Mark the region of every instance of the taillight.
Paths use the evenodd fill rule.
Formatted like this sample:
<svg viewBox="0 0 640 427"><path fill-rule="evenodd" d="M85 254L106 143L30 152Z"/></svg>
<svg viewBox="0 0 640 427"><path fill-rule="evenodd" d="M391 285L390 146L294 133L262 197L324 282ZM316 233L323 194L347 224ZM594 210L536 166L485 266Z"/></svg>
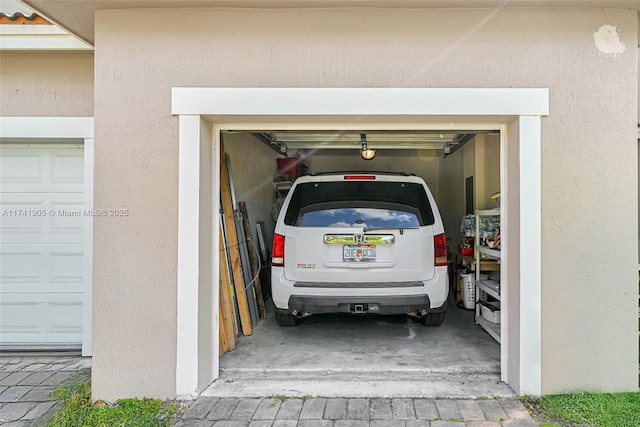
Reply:
<svg viewBox="0 0 640 427"><path fill-rule="evenodd" d="M345 175L344 178L344 180L375 180L377 176L373 175Z"/></svg>
<svg viewBox="0 0 640 427"><path fill-rule="evenodd" d="M447 266L447 257L446 238L444 233L434 236L434 262L435 266Z"/></svg>
<svg viewBox="0 0 640 427"><path fill-rule="evenodd" d="M272 253L272 266L284 266L284 244L285 240L284 236L278 234L274 234L273 246Z"/></svg>

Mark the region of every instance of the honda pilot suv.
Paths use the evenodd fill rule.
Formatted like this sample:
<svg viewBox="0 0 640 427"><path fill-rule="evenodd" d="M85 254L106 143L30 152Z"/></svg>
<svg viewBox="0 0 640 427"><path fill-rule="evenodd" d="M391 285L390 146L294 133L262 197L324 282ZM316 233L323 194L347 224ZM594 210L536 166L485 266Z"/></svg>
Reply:
<svg viewBox="0 0 640 427"><path fill-rule="evenodd" d="M408 314L419 319L425 325L439 326L444 320L448 293L446 241L443 224L432 194L422 178L407 174L365 173L333 173L304 176L297 179L285 199L276 223L272 254L272 295L276 310L276 320L282 326L295 326L304 318L314 314L333 313Z"/></svg>

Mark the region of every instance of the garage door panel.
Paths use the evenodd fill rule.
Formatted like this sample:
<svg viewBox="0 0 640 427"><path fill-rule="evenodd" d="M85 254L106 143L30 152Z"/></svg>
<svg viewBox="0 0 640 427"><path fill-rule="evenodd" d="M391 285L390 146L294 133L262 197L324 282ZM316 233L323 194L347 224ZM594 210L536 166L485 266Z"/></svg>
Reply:
<svg viewBox="0 0 640 427"><path fill-rule="evenodd" d="M0 176L3 186L3 191L6 191L13 186L23 184L35 184L40 186L46 183L46 178L42 174L44 170L42 166L43 156L35 152L30 152L22 153L13 149L3 147L0 151Z"/></svg>
<svg viewBox="0 0 640 427"><path fill-rule="evenodd" d="M84 221L83 216L84 202L82 193L3 193L0 202L2 209L0 213L0 233L3 243L30 243L34 242L49 243L81 243L84 238Z"/></svg>
<svg viewBox="0 0 640 427"><path fill-rule="evenodd" d="M83 185L84 161L82 147L75 144L60 145L30 144L25 146L0 146L0 160L2 185L0 189L0 291L0 346L7 348L45 348L50 347L79 348L82 342L83 306L85 282L84 271L84 202Z"/></svg>
<svg viewBox="0 0 640 427"><path fill-rule="evenodd" d="M84 158L82 147L75 144L65 145L34 144L27 146L8 145L0 147L0 177L2 181L2 193L49 192L83 192Z"/></svg>
<svg viewBox="0 0 640 427"><path fill-rule="evenodd" d="M82 292L84 276L83 265L84 252L82 245L69 245L65 248L61 248L60 245L13 245L5 249L3 244L0 254L2 260L0 278L0 291L5 292L16 292L24 289L20 287L28 287L35 291L49 293Z"/></svg>
<svg viewBox="0 0 640 427"><path fill-rule="evenodd" d="M54 153L52 160L53 164L51 181L52 185L83 184L84 168L83 152L78 153L74 151L67 151L60 153Z"/></svg>
<svg viewBox="0 0 640 427"><path fill-rule="evenodd" d="M75 194L68 197L65 201L57 199L51 201L49 211L53 214L49 217L50 223L50 229L48 230L56 241L70 241L81 242L84 237L84 202L82 194Z"/></svg>
<svg viewBox="0 0 640 427"><path fill-rule="evenodd" d="M12 245L11 250L1 250L0 255L2 259L2 271L0 275L0 341L3 346L12 346L28 343L48 343L57 345L67 343L80 343L82 339L83 299L84 284L83 265L83 245L67 245L66 249L60 248L61 245Z"/></svg>
<svg viewBox="0 0 640 427"><path fill-rule="evenodd" d="M17 200L13 197L7 197L4 193L0 199L0 204L2 208L0 215L0 234L3 244L23 241L25 242L34 240L39 241L43 238L42 234L47 220L46 215L42 212L45 208L45 204L41 201ZM33 212L34 216L26 216L32 214ZM23 196L18 199L24 199Z"/></svg>
<svg viewBox="0 0 640 427"><path fill-rule="evenodd" d="M48 294L44 300L41 293L9 293L4 295L0 308L0 341L3 346L28 342L44 342L48 341L58 344L66 342L80 343L82 339L83 292L68 293ZM38 316L25 316L24 312L37 312Z"/></svg>

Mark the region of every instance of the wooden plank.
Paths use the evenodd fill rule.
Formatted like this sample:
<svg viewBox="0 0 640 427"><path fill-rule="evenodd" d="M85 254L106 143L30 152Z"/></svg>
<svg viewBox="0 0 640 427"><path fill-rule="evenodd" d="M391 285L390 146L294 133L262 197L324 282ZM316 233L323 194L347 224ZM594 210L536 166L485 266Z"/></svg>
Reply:
<svg viewBox="0 0 640 427"><path fill-rule="evenodd" d="M264 230L264 224L261 220L256 223L256 233L257 233L260 250L261 258L263 266L267 264L269 260L269 251L266 245L266 238Z"/></svg>
<svg viewBox="0 0 640 427"><path fill-rule="evenodd" d="M220 304L221 324L220 328L221 332L224 328L228 346L228 350L233 350L236 345L236 323L234 309L234 304L232 300L231 289L231 283L228 268L227 257L222 233L219 234L220 246L219 256L220 272Z"/></svg>
<svg viewBox="0 0 640 427"><path fill-rule="evenodd" d="M252 327L251 320L242 272L239 250L232 204L228 173L222 139L220 142L220 178L221 198L223 213L225 219L228 250L231 263L233 280L234 284L243 335L252 335Z"/></svg>
<svg viewBox="0 0 640 427"><path fill-rule="evenodd" d="M241 323L239 311L237 302L237 298L235 294L235 287L233 282L233 278L230 272L231 270L231 265L229 255L227 250L228 246L225 234L226 226L224 217L221 213L220 218L221 230L220 234L224 243L225 244L220 246L224 248L225 267L227 274L227 279L230 285L229 287L231 298L232 309L234 316L236 329L235 330L235 336L238 337L241 335L240 328Z"/></svg>
<svg viewBox="0 0 640 427"><path fill-rule="evenodd" d="M229 351L228 338L227 340L226 329L223 325L224 323L223 315L222 314L222 310L219 310L219 321L220 325L219 330L219 343L220 349L219 353L221 357L224 354Z"/></svg>
<svg viewBox="0 0 640 427"><path fill-rule="evenodd" d="M258 244L260 248L260 258L262 262L262 266L260 270L261 284L263 298L265 301L269 299L271 295L271 285L270 270L271 272L270 263L271 262L270 255L270 250L267 246L267 241L265 233L264 223L260 221L256 222L256 231L258 238Z"/></svg>
<svg viewBox="0 0 640 427"><path fill-rule="evenodd" d="M259 309L252 280L252 276L251 267L248 254L248 248L246 242L245 233L242 219L242 215L238 209L231 160L229 155L225 152L225 156L232 204L234 215L236 231L240 256L240 262L242 269L250 315L253 328L257 327L260 317Z"/></svg>
<svg viewBox="0 0 640 427"><path fill-rule="evenodd" d="M234 215L236 221L235 225L237 234L242 269L249 309L253 327L257 326L260 319L260 315L255 293L255 288L252 282L252 275L248 252L247 243L245 235L243 222L241 213L237 210L235 210Z"/></svg>
<svg viewBox="0 0 640 427"><path fill-rule="evenodd" d="M483 259L481 263L481 271L496 271L500 270L501 264L494 260L489 259L485 260ZM475 271L475 265L476 267L475 259L471 256L456 255L460 257L464 266L469 268L471 271Z"/></svg>
<svg viewBox="0 0 640 427"><path fill-rule="evenodd" d="M254 241L251 237L251 228L246 203L243 201L238 203L238 210L242 213L244 231L246 236L251 268L252 275L254 278L254 283L256 292L257 302L260 313L260 317L263 319L267 319L267 313L263 297L259 275L259 259L256 246Z"/></svg>

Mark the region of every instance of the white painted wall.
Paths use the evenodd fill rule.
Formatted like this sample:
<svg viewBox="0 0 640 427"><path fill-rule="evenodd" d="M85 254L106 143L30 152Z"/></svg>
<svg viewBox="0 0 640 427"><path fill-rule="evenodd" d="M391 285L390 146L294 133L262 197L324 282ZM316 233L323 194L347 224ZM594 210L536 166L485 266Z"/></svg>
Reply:
<svg viewBox="0 0 640 427"><path fill-rule="evenodd" d="M218 222L214 205L214 199L218 196L213 194L213 183L211 178L215 169L214 162L218 161L213 150L213 136L211 124L201 118L200 129L200 165L199 224L199 252L198 301L198 391L202 390L207 387L217 374L217 358L213 355L218 353L217 348L218 344L217 336L211 326L218 323L217 311L215 309L218 305L218 295L213 292L214 263L217 258L217 252L213 251L214 243L218 239L214 237L214 223Z"/></svg>
<svg viewBox="0 0 640 427"><path fill-rule="evenodd" d="M519 144L504 144L502 151L506 161L505 186L502 190L508 203L504 208L505 216L501 218L502 224L508 231L508 239L501 241L501 251L504 255L501 260L506 266L506 271L501 272L501 297L511 309L506 311L508 330L503 331L503 336L509 336L508 341L501 344L506 347L508 356L506 363L509 376L512 380L512 387L516 389L520 388L520 359L521 339L527 339L520 336L520 287L511 285L520 281L520 267L517 261L520 257L520 209L520 185L518 177L520 173L519 164ZM510 141L518 141L520 137L518 122L514 121L508 125L507 134L504 139Z"/></svg>
<svg viewBox="0 0 640 427"><path fill-rule="evenodd" d="M258 249L258 243L255 226L257 221L264 222L266 235L269 245L271 245L274 226L274 222L272 218L273 190L273 176L277 171L276 159L278 155L271 149L248 133L223 133L225 152L230 156L237 201L246 201L250 222L252 227L252 237Z"/></svg>
<svg viewBox="0 0 640 427"><path fill-rule="evenodd" d="M500 191L500 138L499 134L493 134L489 135L483 134L475 136L475 191L476 209L492 209L498 207L496 201L491 199L491 195L497 191Z"/></svg>
<svg viewBox="0 0 640 427"><path fill-rule="evenodd" d="M462 218L465 214L465 207L463 165L463 150L459 149L442 160L441 197L440 207L442 217L445 227L446 236L451 239L450 251L457 253L459 244L463 237L460 232L460 227Z"/></svg>

